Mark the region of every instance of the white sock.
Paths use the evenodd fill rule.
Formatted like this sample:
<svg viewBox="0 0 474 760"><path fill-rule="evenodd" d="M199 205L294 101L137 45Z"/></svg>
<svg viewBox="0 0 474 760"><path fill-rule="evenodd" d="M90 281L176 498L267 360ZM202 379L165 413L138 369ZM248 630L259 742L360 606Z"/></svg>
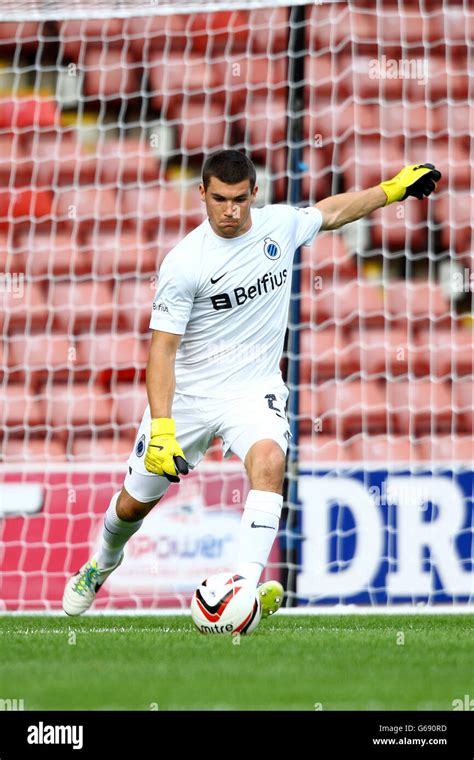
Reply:
<svg viewBox="0 0 474 760"><path fill-rule="evenodd" d="M283 503L283 497L275 492L252 490L248 494L240 525L239 544L239 552L237 573L246 578L257 586L261 574L267 562L270 551L278 532L279 521Z"/></svg>
<svg viewBox="0 0 474 760"><path fill-rule="evenodd" d="M109 506L105 514L104 523L104 527L101 545L96 557L98 566L103 569L109 568L117 563L122 552L124 546L134 533L138 531L142 524L143 519L131 522L125 521L118 517L116 510L116 506L120 492L117 492L112 498Z"/></svg>

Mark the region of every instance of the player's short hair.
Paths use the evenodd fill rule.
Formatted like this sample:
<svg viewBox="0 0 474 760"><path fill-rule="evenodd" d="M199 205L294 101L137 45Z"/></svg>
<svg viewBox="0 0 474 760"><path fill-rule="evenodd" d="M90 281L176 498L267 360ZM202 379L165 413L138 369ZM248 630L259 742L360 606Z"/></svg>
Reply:
<svg viewBox="0 0 474 760"><path fill-rule="evenodd" d="M249 179L250 189L252 192L256 183L256 170L251 160L244 154L236 150L221 150L214 153L207 158L203 166L202 175L202 180L205 190L208 188L211 177L215 177L224 183L232 185L241 182L246 179Z"/></svg>

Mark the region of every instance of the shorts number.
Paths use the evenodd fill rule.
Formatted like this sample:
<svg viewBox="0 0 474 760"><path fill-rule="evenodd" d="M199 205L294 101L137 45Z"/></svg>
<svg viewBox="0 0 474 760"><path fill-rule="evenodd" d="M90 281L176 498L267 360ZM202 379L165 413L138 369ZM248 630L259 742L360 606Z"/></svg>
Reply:
<svg viewBox="0 0 474 760"><path fill-rule="evenodd" d="M276 412L277 416L278 416L283 419L287 418L279 412L281 412L281 410L273 405L273 402L276 401L276 395L274 394L268 394L264 396L267 400L268 405L269 409L270 409Z"/></svg>

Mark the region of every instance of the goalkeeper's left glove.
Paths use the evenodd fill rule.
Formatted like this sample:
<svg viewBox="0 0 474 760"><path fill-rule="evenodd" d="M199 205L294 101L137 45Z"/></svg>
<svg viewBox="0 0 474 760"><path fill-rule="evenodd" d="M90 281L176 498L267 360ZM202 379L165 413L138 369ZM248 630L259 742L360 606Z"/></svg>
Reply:
<svg viewBox="0 0 474 760"><path fill-rule="evenodd" d="M175 422L173 418L155 418L151 420L151 438L147 448L144 461L145 467L149 472L166 477L171 482L176 483L180 481L179 474L184 475L188 474L189 470L183 451L176 439Z"/></svg>
<svg viewBox="0 0 474 760"><path fill-rule="evenodd" d="M380 184L387 197L387 201L385 205L406 199L410 195L420 199L428 195L436 189L436 183L441 179L441 172L430 163L426 163L421 165L416 164L405 167L393 178Z"/></svg>

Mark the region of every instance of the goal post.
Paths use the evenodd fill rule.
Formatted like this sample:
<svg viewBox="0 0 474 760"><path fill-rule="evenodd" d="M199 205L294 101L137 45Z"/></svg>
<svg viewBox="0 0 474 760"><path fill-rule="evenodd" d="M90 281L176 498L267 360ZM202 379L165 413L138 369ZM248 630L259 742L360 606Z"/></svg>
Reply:
<svg viewBox="0 0 474 760"><path fill-rule="evenodd" d="M473 119L471 58L474 41L474 12L463 3L393 2L285 2L281 0L164 1L100 0L0 0L0 275L2 343L0 522L2 603L7 610L59 609L65 579L87 559L100 534L103 514L113 493L120 489L146 400L145 374L151 305L162 260L176 243L205 218L197 190L204 156L223 147L245 151L257 166L258 204L310 205L331 194L368 187L394 175L404 164L433 162L444 174L436 194L428 200L396 203L340 231L322 234L295 254L288 336L281 366L291 393L288 410L291 427L285 512L265 576L282 578L287 589L286 605L309 609L468 608L473 598L473 366L472 129ZM185 608L195 586L205 575L229 569L236 560L238 523L249 484L237 459L223 460L217 439L196 472L172 489L128 545L127 561L112 575L97 602L99 610Z"/></svg>

